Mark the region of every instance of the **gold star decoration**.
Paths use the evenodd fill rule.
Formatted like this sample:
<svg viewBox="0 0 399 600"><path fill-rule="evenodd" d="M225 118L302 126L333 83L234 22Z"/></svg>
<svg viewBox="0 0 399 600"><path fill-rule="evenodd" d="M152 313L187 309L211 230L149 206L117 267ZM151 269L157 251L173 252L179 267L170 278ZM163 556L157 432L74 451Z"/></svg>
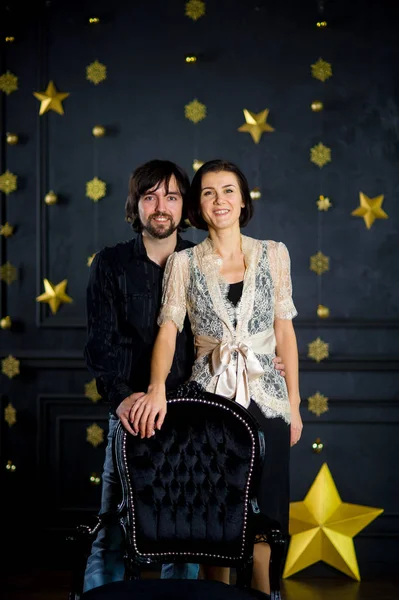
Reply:
<svg viewBox="0 0 399 600"><path fill-rule="evenodd" d="M17 269L8 261L0 267L0 280L4 280L7 285L11 285L13 282L17 280Z"/></svg>
<svg viewBox="0 0 399 600"><path fill-rule="evenodd" d="M104 430L95 423L92 424L92 425L88 427L86 431L87 433L86 440L94 447L96 447L101 444L104 440Z"/></svg>
<svg viewBox="0 0 399 600"><path fill-rule="evenodd" d="M310 270L314 272L318 275L321 275L329 270L329 257L325 256L320 250L316 254L310 257Z"/></svg>
<svg viewBox="0 0 399 600"><path fill-rule="evenodd" d="M107 69L105 65L101 63L97 60L86 67L86 79L97 85L103 81L107 78Z"/></svg>
<svg viewBox="0 0 399 600"><path fill-rule="evenodd" d="M320 142L320 143L311 148L310 153L310 161L321 168L331 161L331 149Z"/></svg>
<svg viewBox="0 0 399 600"><path fill-rule="evenodd" d="M248 132L251 136L256 144L260 141L261 137L264 132L272 132L276 130L266 122L269 113L269 109L265 109L259 113L255 113L243 108L243 111L246 123L245 123L238 128L238 132Z"/></svg>
<svg viewBox="0 0 399 600"><path fill-rule="evenodd" d="M89 398L93 403L96 403L99 399L100 401L101 397L97 390L96 382L94 378L93 380L86 384L85 385L85 397Z"/></svg>
<svg viewBox="0 0 399 600"><path fill-rule="evenodd" d="M308 398L308 410L313 413L317 416L320 416L329 410L328 405L328 398L317 391L314 395Z"/></svg>
<svg viewBox="0 0 399 600"><path fill-rule="evenodd" d="M9 427L11 427L17 422L16 415L16 410L13 405L10 403L5 407L4 412L4 419L7 423Z"/></svg>
<svg viewBox="0 0 399 600"><path fill-rule="evenodd" d="M283 577L288 577L317 562L322 561L360 582L360 575L353 541L353 537L383 512L383 509L342 502L328 465L324 463L303 501L290 503L290 532L291 538L284 570Z"/></svg>
<svg viewBox="0 0 399 600"><path fill-rule="evenodd" d="M318 210L321 211L325 211L327 212L332 205L332 204L329 198L322 195L320 195L318 200L317 201Z"/></svg>
<svg viewBox="0 0 399 600"><path fill-rule="evenodd" d="M37 297L36 300L38 302L48 303L53 314L56 314L59 308L62 303L72 303L73 299L66 294L66 288L68 284L68 280L66 279L55 285L51 283L47 278L43 280L45 292Z"/></svg>
<svg viewBox="0 0 399 600"><path fill-rule="evenodd" d="M12 226L7 222L4 225L0 226L0 235L6 237L4 238L8 238L12 236L14 231L14 227Z"/></svg>
<svg viewBox="0 0 399 600"><path fill-rule="evenodd" d="M106 183L96 177L86 183L86 196L96 202L102 198L106 196Z"/></svg>
<svg viewBox="0 0 399 600"><path fill-rule="evenodd" d="M319 58L317 62L311 65L312 76L320 81L324 82L332 76L332 68L331 64L327 62L320 58Z"/></svg>
<svg viewBox="0 0 399 600"><path fill-rule="evenodd" d="M47 88L44 92L34 92L33 94L41 103L39 113L40 116L51 110L63 116L64 112L62 101L67 98L71 94L67 93L58 92L53 82L54 81L50 81Z"/></svg>
<svg viewBox="0 0 399 600"><path fill-rule="evenodd" d="M206 118L207 109L205 105L200 102L196 99L195 99L189 103L185 106L185 117L189 120L196 124L197 123Z"/></svg>
<svg viewBox="0 0 399 600"><path fill-rule="evenodd" d="M384 199L384 195L380 195L371 199L362 192L359 192L360 202L360 206L351 213L352 216L357 216L363 218L366 225L367 229L370 229L376 219L387 219L389 218L386 212L382 208L382 204Z"/></svg>
<svg viewBox="0 0 399 600"><path fill-rule="evenodd" d="M14 378L14 377L20 373L20 361L11 355L2 360L2 367L1 372L5 375L10 379Z"/></svg>
<svg viewBox="0 0 399 600"><path fill-rule="evenodd" d="M185 6L185 15L195 21L197 20L205 14L205 3L201 0L189 0Z"/></svg>
<svg viewBox="0 0 399 600"><path fill-rule="evenodd" d="M8 195L13 192L17 189L17 176L7 170L7 171L0 176L0 191L6 193L4 194Z"/></svg>
<svg viewBox="0 0 399 600"><path fill-rule="evenodd" d="M9 95L18 89L18 77L13 74L8 70L6 73L0 76L0 90Z"/></svg>
<svg viewBox="0 0 399 600"><path fill-rule="evenodd" d="M323 359L328 358L329 354L329 344L323 341L322 341L320 337L308 344L308 357L313 359L317 362L321 362Z"/></svg>
<svg viewBox="0 0 399 600"><path fill-rule="evenodd" d="M90 267L93 261L95 256L96 256L96 253L93 254L87 258L87 266Z"/></svg>

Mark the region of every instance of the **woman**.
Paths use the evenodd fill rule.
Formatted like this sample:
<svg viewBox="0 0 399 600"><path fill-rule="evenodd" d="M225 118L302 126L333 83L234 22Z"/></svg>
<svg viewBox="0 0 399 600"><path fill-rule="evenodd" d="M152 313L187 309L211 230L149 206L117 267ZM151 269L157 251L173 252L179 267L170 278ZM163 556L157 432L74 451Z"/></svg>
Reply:
<svg viewBox="0 0 399 600"><path fill-rule="evenodd" d="M161 428L166 412L165 381L173 360L177 332L182 330L185 315L188 311L197 351L191 378L209 391L228 397L244 405L256 419L264 431L268 454L257 498L261 512L279 521L283 529L288 530L289 484L289 447L300 440L302 424L299 408L300 398L298 383L298 352L292 318L297 314L292 299L289 254L284 244L271 241L260 241L241 235L240 228L247 224L253 212L247 180L236 166L226 161L214 160L206 163L198 170L192 181L189 220L195 227L208 230L210 236L197 246L174 254L169 259L165 270L162 306L158 321L160 326L152 357L150 385L146 394L133 406L133 429L148 437ZM268 567L270 547L265 543L257 543L254 549L253 587L270 594ZM208 577L229 582L229 569L220 567L205 568ZM276 349L285 364L286 382L275 370L272 362Z"/></svg>

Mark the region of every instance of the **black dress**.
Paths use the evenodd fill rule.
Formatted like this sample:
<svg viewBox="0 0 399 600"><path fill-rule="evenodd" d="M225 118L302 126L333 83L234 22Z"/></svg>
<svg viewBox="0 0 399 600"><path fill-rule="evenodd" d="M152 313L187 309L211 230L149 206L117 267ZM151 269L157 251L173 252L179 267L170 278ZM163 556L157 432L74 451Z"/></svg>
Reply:
<svg viewBox="0 0 399 600"><path fill-rule="evenodd" d="M258 492L258 503L260 511L270 518L279 521L283 533L288 533L289 507L289 469L290 447L290 427L282 417L267 418L252 399L247 411L256 419L264 434L265 440L265 458L261 478L261 483ZM235 307L241 298L243 287L243 281L229 285L228 298Z"/></svg>

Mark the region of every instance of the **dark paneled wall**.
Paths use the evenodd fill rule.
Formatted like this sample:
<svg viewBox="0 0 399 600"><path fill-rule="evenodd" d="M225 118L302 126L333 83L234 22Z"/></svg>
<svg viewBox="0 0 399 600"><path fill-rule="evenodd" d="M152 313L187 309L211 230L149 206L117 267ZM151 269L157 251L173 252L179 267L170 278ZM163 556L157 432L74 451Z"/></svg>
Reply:
<svg viewBox="0 0 399 600"><path fill-rule="evenodd" d="M18 547L15 517L28 512L33 533L42 526L56 537L99 508L100 488L90 483L90 474L101 472L105 442L94 449L86 440L86 428L94 423L107 430L107 407L84 398L84 386L90 379L81 354L85 339L85 292L88 255L131 235L123 216L128 177L133 167L153 157L174 159L192 175L192 161L223 157L236 162L262 194L255 207L255 217L244 232L258 238L283 240L291 252L294 297L299 313L296 323L300 354L304 428L303 441L292 451L292 500L302 500L323 462L328 463L343 501L385 508L385 513L355 538L361 573L393 573L399 530L397 452L397 428L399 415L398 286L398 82L395 76L399 48L393 2L325 2L326 12L320 16L316 2L228 1L206 2L206 16L195 22L184 16L184 2L79 2L32 3L27 12L11 1L3 19L1 74L9 70L20 78L18 92L1 96L1 174L7 169L18 175L18 190L1 200L1 221L17 226L14 237L1 240L1 264L9 261L18 268L18 281L1 288L1 317L10 315L14 324L10 331L0 330L1 358L11 354L21 361L21 374L12 380L0 375L2 411L10 401L17 410L17 423L10 428L3 419L1 431L2 476L7 496L6 523L14 522L8 545ZM35 302L45 276L55 284L67 277L73 304L63 306L56 315ZM371 197L385 194L384 208L390 220L377 220L371 230L349 213L358 206L359 190ZM248 135L236 131L243 122L243 108L258 112L269 107L269 121L276 131L264 134L258 146ZM65 116L50 112L39 118L34 91L43 91L50 80L69 96L64 102ZM207 119L195 125L184 118L184 106L196 97L207 106ZM319 364L307 357L307 344L319 336L330 345L330 357ZM107 196L95 204L85 196L85 183L96 175L107 183ZM321 141L332 150L332 162L320 169L309 161L310 148ZM328 412L318 418L307 410L307 398L318 390L330 399ZM97 59L107 66L107 80L96 86L85 79L85 67ZM333 77L323 84L310 76L310 66L321 57L332 64ZM319 277L309 270L309 257L320 250L330 257L330 271ZM331 198L333 208L320 215L315 204L320 193ZM321 322L315 312L319 301L331 309L331 318ZM59 204L47 207L42 199L51 188L59 195ZM108 128L106 138L94 139L90 130L98 123ZM7 130L20 135L17 147L4 144ZM325 445L321 455L312 453L311 444L319 436ZM325 110L316 114L309 109L313 100L323 100ZM195 52L200 58L195 65L185 64L184 55ZM186 236L194 241L203 240L203 234L191 229ZM323 32L314 26L320 17L329 20ZM331 575L332 570L318 566L308 572ZM90 16L101 16L100 25L88 26ZM17 466L12 473L4 467L9 459ZM3 43L7 34L15 35L14 44Z"/></svg>

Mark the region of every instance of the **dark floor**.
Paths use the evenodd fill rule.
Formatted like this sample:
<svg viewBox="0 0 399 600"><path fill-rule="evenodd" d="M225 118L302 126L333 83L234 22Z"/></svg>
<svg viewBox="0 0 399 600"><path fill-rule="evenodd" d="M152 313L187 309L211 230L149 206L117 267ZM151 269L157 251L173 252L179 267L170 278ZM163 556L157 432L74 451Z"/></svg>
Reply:
<svg viewBox="0 0 399 600"><path fill-rule="evenodd" d="M291 578L282 582L283 600L399 600L399 581L373 580L364 580L359 583L351 580L343 576L329 579L323 578L317 579ZM58 571L28 570L22 573L18 572L3 573L1 577L2 581L1 587L3 600L68 600L71 573L67 571ZM158 574L153 572L142 577L154 577Z"/></svg>

